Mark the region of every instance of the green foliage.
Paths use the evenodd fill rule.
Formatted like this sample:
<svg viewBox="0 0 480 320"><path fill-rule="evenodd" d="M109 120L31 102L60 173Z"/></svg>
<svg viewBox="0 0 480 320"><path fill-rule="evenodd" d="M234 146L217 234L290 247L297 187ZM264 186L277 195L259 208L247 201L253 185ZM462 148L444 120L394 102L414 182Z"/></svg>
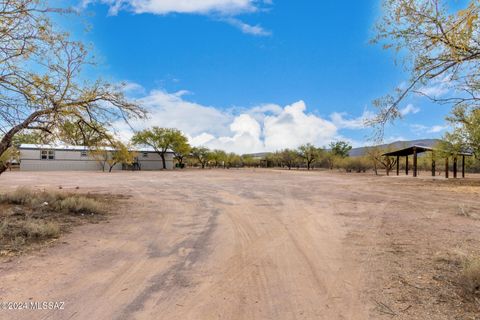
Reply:
<svg viewBox="0 0 480 320"><path fill-rule="evenodd" d="M49 142L48 137L47 137L43 134L41 132L35 131L26 131L28 132L23 132L19 133L13 137L12 142L13 146L18 147L22 144L43 144Z"/></svg>
<svg viewBox="0 0 480 320"><path fill-rule="evenodd" d="M242 157L234 153L228 153L226 157L226 164L227 168L236 167L238 167L242 165Z"/></svg>
<svg viewBox="0 0 480 320"><path fill-rule="evenodd" d="M79 146L96 146L108 144L113 138L110 135L106 130L104 126L99 123L95 122L90 123L80 119L76 121L71 121L67 120L59 126L59 133L58 135L60 140L70 145Z"/></svg>
<svg viewBox="0 0 480 320"><path fill-rule="evenodd" d="M309 143L303 145L298 148L298 153L301 158L303 158L307 166L307 169L310 170L312 165L316 161L320 159L324 152L322 149L318 148L313 145Z"/></svg>
<svg viewBox="0 0 480 320"><path fill-rule="evenodd" d="M191 151L191 147L186 136L182 133L180 132L173 135L173 140L171 146L171 150L173 151L175 160L176 160L181 168L186 157L188 157Z"/></svg>
<svg viewBox="0 0 480 320"><path fill-rule="evenodd" d="M289 170L293 167L298 166L302 160L302 158L297 151L290 149L285 149L283 150L278 152L277 154L279 165L284 166L286 166Z"/></svg>
<svg viewBox="0 0 480 320"><path fill-rule="evenodd" d="M330 149L332 154L341 158L345 158L349 156L349 153L352 148L352 147L348 142L342 141L338 141L330 143Z"/></svg>
<svg viewBox="0 0 480 320"><path fill-rule="evenodd" d="M454 128L453 132L445 134L445 139L447 144L443 146L446 149L455 153L469 151L473 152L476 158L480 160L480 109L469 109L464 106L455 107L451 116L447 118Z"/></svg>
<svg viewBox="0 0 480 320"><path fill-rule="evenodd" d="M211 158L209 149L205 147L193 147L191 150L191 157L195 160L201 165L202 169L205 168Z"/></svg>
<svg viewBox="0 0 480 320"><path fill-rule="evenodd" d="M242 165L245 167L256 167L260 166L260 161L259 159L254 157L251 155L242 155L241 158Z"/></svg>
<svg viewBox="0 0 480 320"><path fill-rule="evenodd" d="M212 167L224 167L226 164L227 157L227 153L225 151L221 150L214 150L209 153L209 159Z"/></svg>
<svg viewBox="0 0 480 320"><path fill-rule="evenodd" d="M163 164L163 168L166 169L166 164L165 155L169 149L172 149L186 143L187 139L180 130L172 128L162 128L154 126L154 127L135 133L132 139L132 143L136 145L150 146L161 156Z"/></svg>

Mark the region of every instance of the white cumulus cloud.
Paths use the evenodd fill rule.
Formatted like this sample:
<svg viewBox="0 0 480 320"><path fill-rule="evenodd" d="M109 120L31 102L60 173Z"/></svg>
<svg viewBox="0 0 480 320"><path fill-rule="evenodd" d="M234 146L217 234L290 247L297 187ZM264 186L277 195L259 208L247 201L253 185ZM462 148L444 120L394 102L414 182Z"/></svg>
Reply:
<svg viewBox="0 0 480 320"><path fill-rule="evenodd" d="M325 146L333 140L338 138L338 128L333 122L308 112L306 104L301 100L285 107L274 104L267 104L241 109L237 112L219 109L211 106L207 106L186 100L183 91L175 93L170 93L160 90L155 90L137 101L149 110L149 119L135 121L130 123L135 131L154 126L177 128L185 133L192 145L198 146L202 145L214 149L222 149L230 152L247 153L270 151L286 148L294 148L305 143L312 143L318 146ZM133 133L130 127L118 121L115 125L118 136L126 140L130 138Z"/></svg>
<svg viewBox="0 0 480 320"><path fill-rule="evenodd" d="M266 116L264 120L264 142L266 150L270 151L285 148L293 148L305 143L312 143L319 146L325 145L331 141L337 133L337 127L331 122L315 115L306 113L306 105L302 100L291 105L285 107L279 114L275 115Z"/></svg>

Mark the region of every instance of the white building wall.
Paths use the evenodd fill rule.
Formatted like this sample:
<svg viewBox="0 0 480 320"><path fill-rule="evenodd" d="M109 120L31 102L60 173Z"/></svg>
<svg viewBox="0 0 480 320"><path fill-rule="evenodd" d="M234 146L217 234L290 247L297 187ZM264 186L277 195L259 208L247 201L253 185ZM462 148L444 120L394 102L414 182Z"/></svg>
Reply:
<svg viewBox="0 0 480 320"><path fill-rule="evenodd" d="M152 152L148 152L146 157L144 152L139 152L138 155L138 161L142 170L161 170L163 169L163 165L162 160L159 154ZM168 170L172 170L174 166L174 162L173 155L172 153L168 153L165 155L166 165L166 166Z"/></svg>
<svg viewBox="0 0 480 320"><path fill-rule="evenodd" d="M102 170L102 166L100 162L93 157L88 152L86 156L82 156L82 152L78 150L55 150L55 159L41 159L41 149L20 149L20 171L98 171ZM147 152L145 157L145 152L138 152L138 161L140 164L142 170L159 170L163 169L161 158L157 153L151 152ZM166 156L166 163L167 169L173 169L173 154L169 153ZM118 164L114 166L113 170L122 170L122 164ZM105 171L109 170L108 165L105 166Z"/></svg>

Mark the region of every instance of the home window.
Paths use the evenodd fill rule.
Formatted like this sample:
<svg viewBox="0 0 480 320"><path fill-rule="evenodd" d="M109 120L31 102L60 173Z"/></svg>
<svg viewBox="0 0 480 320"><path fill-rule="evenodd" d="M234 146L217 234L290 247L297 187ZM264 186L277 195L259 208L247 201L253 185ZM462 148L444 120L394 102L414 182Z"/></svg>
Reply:
<svg viewBox="0 0 480 320"><path fill-rule="evenodd" d="M55 151L53 150L41 150L41 159L44 160L54 160L55 158Z"/></svg>
<svg viewBox="0 0 480 320"><path fill-rule="evenodd" d="M143 152L143 158L148 158L148 152Z"/></svg>
<svg viewBox="0 0 480 320"><path fill-rule="evenodd" d="M87 151L81 151L81 157L87 157L88 156Z"/></svg>

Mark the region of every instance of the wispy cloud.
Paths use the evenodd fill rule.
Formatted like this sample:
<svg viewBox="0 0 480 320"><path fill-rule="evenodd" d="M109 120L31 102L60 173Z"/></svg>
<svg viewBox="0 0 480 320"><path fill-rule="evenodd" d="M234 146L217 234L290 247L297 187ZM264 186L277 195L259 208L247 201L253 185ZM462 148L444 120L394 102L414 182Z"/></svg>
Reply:
<svg viewBox="0 0 480 320"><path fill-rule="evenodd" d="M330 118L337 127L341 129L363 129L368 127L366 123L370 120L375 117L375 114L371 111L365 109L363 113L360 117L354 118L347 118L348 114L344 112L340 113L339 112L335 112L330 115Z"/></svg>
<svg viewBox="0 0 480 320"><path fill-rule="evenodd" d="M415 114L419 112L420 112L421 109L417 107L416 107L412 104L408 104L407 106L399 110L401 116L404 117L410 114Z"/></svg>
<svg viewBox="0 0 480 320"><path fill-rule="evenodd" d="M410 126L413 132L418 133L416 134L435 133L439 133L445 131L449 129L449 126L447 125L441 125L427 126L419 124L412 124Z"/></svg>
<svg viewBox="0 0 480 320"><path fill-rule="evenodd" d="M420 95L426 96L432 98L439 98L447 94L451 89L451 81L450 77L447 76L439 80L437 80L430 85L421 88L416 92Z"/></svg>
<svg viewBox="0 0 480 320"><path fill-rule="evenodd" d="M427 132L430 133L438 133L446 130L450 127L446 125L441 126L443 125L436 125L431 127L430 127Z"/></svg>
<svg viewBox="0 0 480 320"><path fill-rule="evenodd" d="M94 3L101 3L109 6L109 15L117 15L119 11L129 11L138 14L144 14L146 13L160 15L165 15L173 13L184 14L194 14L218 17L223 21L241 30L243 33L258 36L266 36L271 35L271 32L266 30L259 25L252 25L244 22L235 17L241 14L251 13L261 11L265 6L269 6L273 4L271 0L82 0L80 7L85 8Z"/></svg>
<svg viewBox="0 0 480 320"><path fill-rule="evenodd" d="M236 18L225 18L227 19L222 19L222 20L235 27L242 31L243 33L258 36L269 36L272 34L271 32L266 30L262 27L259 25L250 25Z"/></svg>

